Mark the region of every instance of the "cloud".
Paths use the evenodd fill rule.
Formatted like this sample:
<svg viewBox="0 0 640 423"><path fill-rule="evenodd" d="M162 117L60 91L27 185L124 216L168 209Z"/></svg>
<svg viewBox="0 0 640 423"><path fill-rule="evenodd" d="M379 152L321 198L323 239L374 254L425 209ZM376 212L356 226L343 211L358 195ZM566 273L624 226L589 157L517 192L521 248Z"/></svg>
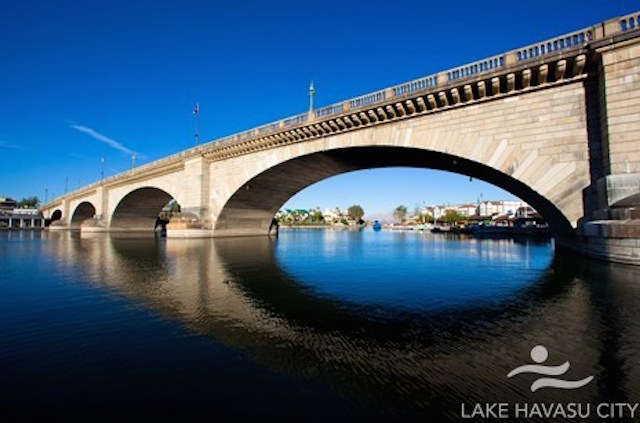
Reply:
<svg viewBox="0 0 640 423"><path fill-rule="evenodd" d="M8 141L0 140L0 148L11 149L22 149L23 147L21 146L9 143Z"/></svg>
<svg viewBox="0 0 640 423"><path fill-rule="evenodd" d="M117 150L130 155L135 155L141 157L138 153L130 149L119 142L108 137L98 132L91 128L81 125L72 124L71 128L86 134L103 143Z"/></svg>

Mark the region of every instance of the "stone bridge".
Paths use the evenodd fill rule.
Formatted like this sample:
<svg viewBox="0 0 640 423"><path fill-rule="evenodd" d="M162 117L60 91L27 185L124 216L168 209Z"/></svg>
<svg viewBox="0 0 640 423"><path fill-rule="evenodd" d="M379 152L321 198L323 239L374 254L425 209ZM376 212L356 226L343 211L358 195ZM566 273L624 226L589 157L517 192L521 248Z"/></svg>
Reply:
<svg viewBox="0 0 640 423"><path fill-rule="evenodd" d="M504 189L528 202L548 220L559 244L607 260L640 263L640 165L640 11L512 51L275 122L199 146L100 181L55 199L42 207L43 214L53 222L49 229L80 229L84 231L153 230L160 209L173 198L182 206L182 214L168 225L167 237L268 235L275 212L293 195L319 180L350 171L392 166L406 166L446 170L481 179Z"/></svg>

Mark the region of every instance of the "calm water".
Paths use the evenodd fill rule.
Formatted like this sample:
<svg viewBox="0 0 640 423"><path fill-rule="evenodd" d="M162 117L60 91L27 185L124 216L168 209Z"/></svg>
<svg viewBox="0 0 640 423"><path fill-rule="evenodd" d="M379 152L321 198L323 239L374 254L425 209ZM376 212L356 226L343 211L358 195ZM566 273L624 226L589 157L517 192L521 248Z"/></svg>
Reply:
<svg viewBox="0 0 640 423"><path fill-rule="evenodd" d="M173 240L56 233L0 233L0 421L47 420L55 417L105 419L139 416L146 420L171 417L181 421L212 421L217 418L264 418L270 416L286 420L382 420L439 418L453 421L461 418L461 404L505 402L640 402L640 269L587 261L555 253L552 242L489 240L416 233L316 231L288 231L276 239ZM571 366L564 379L575 380L594 375L594 381L577 390L544 389L531 393L532 375L505 377L516 366L531 363L530 348L541 343L549 349L548 364L558 365L568 360Z"/></svg>

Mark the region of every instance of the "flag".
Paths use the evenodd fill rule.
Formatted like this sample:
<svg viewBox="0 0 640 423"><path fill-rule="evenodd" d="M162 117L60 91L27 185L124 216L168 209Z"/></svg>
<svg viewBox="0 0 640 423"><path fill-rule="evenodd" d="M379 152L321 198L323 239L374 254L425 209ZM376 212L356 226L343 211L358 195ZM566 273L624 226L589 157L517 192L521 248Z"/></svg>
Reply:
<svg viewBox="0 0 640 423"><path fill-rule="evenodd" d="M193 108L193 112L192 110L193 115L197 115L199 112L199 103L195 103L194 107Z"/></svg>

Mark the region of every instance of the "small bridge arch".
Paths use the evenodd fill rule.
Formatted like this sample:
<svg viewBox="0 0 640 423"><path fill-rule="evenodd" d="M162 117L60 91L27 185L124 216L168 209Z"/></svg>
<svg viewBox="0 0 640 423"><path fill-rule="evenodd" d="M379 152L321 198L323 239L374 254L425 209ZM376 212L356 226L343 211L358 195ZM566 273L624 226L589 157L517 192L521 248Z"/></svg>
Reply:
<svg viewBox="0 0 640 423"><path fill-rule="evenodd" d="M83 222L94 217L96 213L96 208L91 202L87 201L83 201L77 206L73 212L71 217L70 224L71 228L76 229L80 228Z"/></svg>
<svg viewBox="0 0 640 423"><path fill-rule="evenodd" d="M63 215L62 210L55 208L51 213L50 218L46 219L45 221L46 226L49 226L53 223L62 219Z"/></svg>
<svg viewBox="0 0 640 423"><path fill-rule="evenodd" d="M147 186L135 189L128 193L119 201L115 207L111 218L110 227L113 230L123 230L150 231L154 230L158 216L164 206L175 197L164 190L156 187Z"/></svg>

